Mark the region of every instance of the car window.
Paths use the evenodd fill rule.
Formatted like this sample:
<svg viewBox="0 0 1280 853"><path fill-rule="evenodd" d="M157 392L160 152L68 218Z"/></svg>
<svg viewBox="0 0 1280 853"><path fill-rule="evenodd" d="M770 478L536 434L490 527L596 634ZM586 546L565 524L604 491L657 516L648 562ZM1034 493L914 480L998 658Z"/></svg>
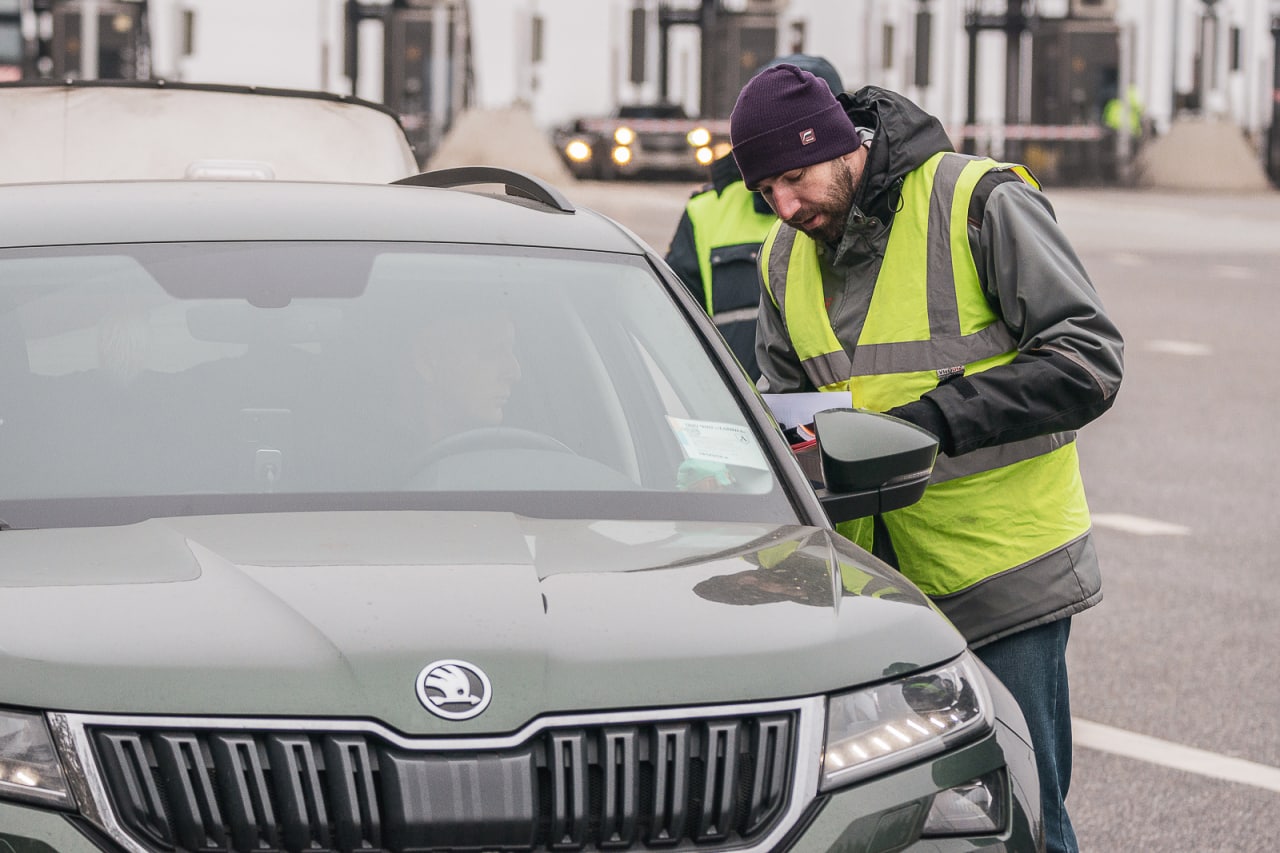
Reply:
<svg viewBox="0 0 1280 853"><path fill-rule="evenodd" d="M634 517L795 519L773 469L740 402L651 268L640 258L567 251L334 242L164 244L0 252L0 460L0 518L15 526L37 526L52 513L63 523L97 523L169 514L367 507L480 507L546 515L567 514Z"/></svg>

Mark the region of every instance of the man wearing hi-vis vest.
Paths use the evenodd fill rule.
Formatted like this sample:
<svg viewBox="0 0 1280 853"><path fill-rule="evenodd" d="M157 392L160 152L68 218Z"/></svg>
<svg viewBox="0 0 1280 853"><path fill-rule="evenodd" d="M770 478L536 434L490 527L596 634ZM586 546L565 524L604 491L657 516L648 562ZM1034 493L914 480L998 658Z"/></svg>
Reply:
<svg viewBox="0 0 1280 853"><path fill-rule="evenodd" d="M1109 409L1121 382L1123 342L1031 173L1022 166L956 154L938 120L898 94L871 86L837 98L810 73L785 64L763 70L743 87L731 116L732 150L748 188L760 190L780 219L762 247L759 269L763 294L756 338L761 392L836 391L839 404L885 412L928 430L938 438L940 452L929 487L919 503L840 530L891 562L933 599L1018 699L1035 742L1048 851L1078 850L1064 802L1071 775L1071 732L1065 652L1072 616L1101 600L1101 584L1073 432Z"/></svg>

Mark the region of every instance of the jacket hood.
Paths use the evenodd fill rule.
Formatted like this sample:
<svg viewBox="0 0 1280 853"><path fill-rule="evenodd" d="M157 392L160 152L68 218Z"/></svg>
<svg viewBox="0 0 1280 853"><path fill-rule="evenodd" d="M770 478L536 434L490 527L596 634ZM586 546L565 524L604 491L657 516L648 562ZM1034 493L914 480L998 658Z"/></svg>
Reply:
<svg viewBox="0 0 1280 853"><path fill-rule="evenodd" d="M725 189L734 183L743 181L742 175L732 154L730 153L713 162L710 168L711 181L709 186L721 195ZM762 214L773 215L773 210L759 191L752 191L751 196L754 211Z"/></svg>
<svg viewBox="0 0 1280 853"><path fill-rule="evenodd" d="M743 180L741 172L731 152L713 162L710 167L711 186L719 193L731 184Z"/></svg>
<svg viewBox="0 0 1280 853"><path fill-rule="evenodd" d="M955 151L952 143L940 121L903 96L891 91L874 86L866 86L851 94L843 94L838 97L856 127L871 129L874 133L867 164L854 201L856 206L866 214L876 216L886 223L896 207L896 195L902 179L937 153Z"/></svg>
<svg viewBox="0 0 1280 853"><path fill-rule="evenodd" d="M0 681L12 706L92 713L307 717L376 719L404 733L511 732L543 713L726 703L807 696L852 687L946 660L963 650L963 639L916 588L830 531L808 527L723 523L544 520L484 512L317 513L173 518L115 527L0 533ZM429 663L462 660L482 668L493 684L493 703L474 720L445 722L425 710L414 685Z"/></svg>

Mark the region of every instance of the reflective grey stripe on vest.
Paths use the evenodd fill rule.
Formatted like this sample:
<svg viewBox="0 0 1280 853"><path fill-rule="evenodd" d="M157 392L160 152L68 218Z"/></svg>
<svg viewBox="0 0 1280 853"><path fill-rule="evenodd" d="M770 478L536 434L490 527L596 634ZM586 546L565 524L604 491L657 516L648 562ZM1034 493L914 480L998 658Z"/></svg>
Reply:
<svg viewBox="0 0 1280 853"><path fill-rule="evenodd" d="M713 320L717 326L725 325L737 322L757 320L760 306L756 305L751 307L741 308L718 312L714 313Z"/></svg>
<svg viewBox="0 0 1280 853"><path fill-rule="evenodd" d="M842 350L826 354L808 359L803 362L806 372L817 387L821 388L836 384L846 383L851 375L851 364L847 354Z"/></svg>
<svg viewBox="0 0 1280 853"><path fill-rule="evenodd" d="M786 320L786 292L789 266L797 231L785 226L779 229L769 256L768 281L785 326ZM802 360L803 366L811 381L819 388L839 383L846 383L852 374L852 364L847 352L840 350Z"/></svg>
<svg viewBox="0 0 1280 853"><path fill-rule="evenodd" d="M933 371L942 366L966 364L1007 353L1016 347L1016 342L1004 324L998 321L971 335L930 340L860 345L856 347L849 376L866 376L895 373ZM932 316L932 292L930 298ZM954 297L950 303L955 307Z"/></svg>
<svg viewBox="0 0 1280 853"><path fill-rule="evenodd" d="M954 338L960 336L960 326L951 249L951 224L954 193L961 172L970 161L967 157L952 154L943 156L936 169L930 196L927 230L927 307L931 337L935 339ZM975 360L966 359L955 363Z"/></svg>
<svg viewBox="0 0 1280 853"><path fill-rule="evenodd" d="M797 233L789 227L783 226L778 229L769 257L768 272L768 283L771 289L785 325L786 319L786 293L789 263Z"/></svg>
<svg viewBox="0 0 1280 853"><path fill-rule="evenodd" d="M981 644L1008 634L1074 614L1096 604L1102 597L1100 572L1091 536L1086 534L1030 562L985 579L957 593L931 597L971 644ZM1061 602L1072 602L1064 607Z"/></svg>
<svg viewBox="0 0 1280 853"><path fill-rule="evenodd" d="M1066 431L979 449L954 457L941 453L936 458L930 482L937 483L991 470L1046 454L1066 445L1075 439L1075 431Z"/></svg>

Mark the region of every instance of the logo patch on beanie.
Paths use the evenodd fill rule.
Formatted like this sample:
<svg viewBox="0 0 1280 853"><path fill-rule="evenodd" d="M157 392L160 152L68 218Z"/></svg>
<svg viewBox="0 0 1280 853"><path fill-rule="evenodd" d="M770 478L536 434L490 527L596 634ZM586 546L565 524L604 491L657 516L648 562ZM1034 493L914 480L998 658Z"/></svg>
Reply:
<svg viewBox="0 0 1280 853"><path fill-rule="evenodd" d="M799 134L801 145L808 145L816 142L816 132L811 128L801 131Z"/></svg>

